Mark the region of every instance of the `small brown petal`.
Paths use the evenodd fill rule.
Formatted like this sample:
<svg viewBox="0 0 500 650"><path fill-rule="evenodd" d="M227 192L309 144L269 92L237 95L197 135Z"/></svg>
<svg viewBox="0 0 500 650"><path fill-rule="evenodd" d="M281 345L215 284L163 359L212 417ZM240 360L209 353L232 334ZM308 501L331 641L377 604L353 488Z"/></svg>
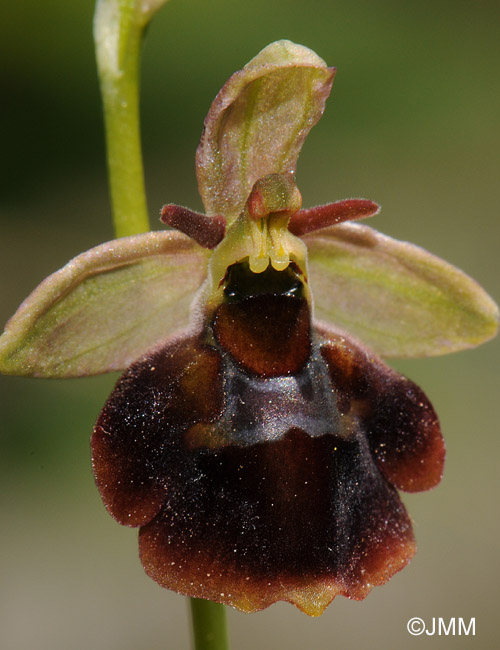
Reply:
<svg viewBox="0 0 500 650"><path fill-rule="evenodd" d="M201 246L208 249L213 249L221 242L225 235L226 221L223 217L218 215L209 217L186 208L173 204L168 204L163 207L161 213L161 221L185 234L193 239Z"/></svg>
<svg viewBox="0 0 500 650"><path fill-rule="evenodd" d="M292 216L289 225L290 232L297 236L302 236L308 233L341 223L348 220L353 220L373 216L379 212L380 208L377 204L372 201L363 199L348 199L328 204L300 210Z"/></svg>

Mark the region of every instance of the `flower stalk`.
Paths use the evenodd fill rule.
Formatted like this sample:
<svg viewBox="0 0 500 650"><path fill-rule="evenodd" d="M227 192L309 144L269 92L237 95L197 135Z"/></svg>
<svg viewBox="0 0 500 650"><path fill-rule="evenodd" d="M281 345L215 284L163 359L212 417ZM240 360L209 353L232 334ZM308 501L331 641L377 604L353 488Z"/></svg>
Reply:
<svg viewBox="0 0 500 650"><path fill-rule="evenodd" d="M228 650L229 646L227 634L225 606L211 601L195 598L190 598L190 606L195 650Z"/></svg>
<svg viewBox="0 0 500 650"><path fill-rule="evenodd" d="M94 35L100 84L103 103L112 212L116 238L146 232L150 230L145 191L141 146L139 112L139 87L140 53L144 28L147 20L141 10L140 3L135 0L98 0L94 18Z"/></svg>
<svg viewBox="0 0 500 650"><path fill-rule="evenodd" d="M145 188L141 144L139 110L139 90L140 56L144 28L164 0L148 2L139 0L98 0L94 17L94 35L99 78L103 104L113 224L116 238L139 234L150 230ZM225 609L223 605L199 599L190 599L194 645L195 650L228 650Z"/></svg>

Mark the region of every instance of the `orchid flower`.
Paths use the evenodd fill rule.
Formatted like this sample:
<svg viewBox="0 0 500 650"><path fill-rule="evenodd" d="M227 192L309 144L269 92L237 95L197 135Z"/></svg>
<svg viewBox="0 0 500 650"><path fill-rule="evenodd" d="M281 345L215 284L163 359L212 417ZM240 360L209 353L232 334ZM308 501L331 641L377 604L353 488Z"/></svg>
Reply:
<svg viewBox="0 0 500 650"><path fill-rule="evenodd" d="M415 245L397 241L351 221L378 213L376 203L358 198L305 209L294 178L298 155L307 134L322 114L336 72L311 50L284 40L271 44L225 83L208 112L196 160L199 187L206 215L175 205L164 206L161 219L174 229L113 240L81 254L44 281L19 308L0 339L0 372L41 377L72 377L125 370L99 416L92 438L94 476L107 509L120 524L139 527L140 556L146 572L161 585L187 595L227 604L250 613L283 599L311 615L319 615L337 594L360 600L406 565L416 551L411 522L396 490L422 491L440 483L445 452L438 419L428 399L416 385L386 365L380 358L439 355L478 345L496 334L499 309L477 283L457 269Z"/></svg>

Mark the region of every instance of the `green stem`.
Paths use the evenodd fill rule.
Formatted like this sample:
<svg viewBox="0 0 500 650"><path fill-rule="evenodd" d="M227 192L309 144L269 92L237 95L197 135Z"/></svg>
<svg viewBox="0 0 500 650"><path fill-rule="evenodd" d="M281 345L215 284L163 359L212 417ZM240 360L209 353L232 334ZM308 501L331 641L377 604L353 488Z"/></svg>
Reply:
<svg viewBox="0 0 500 650"><path fill-rule="evenodd" d="M139 65L143 31L147 20L141 9L141 3L134 0L98 0L94 20L94 34L99 75L104 110L108 165L113 219L116 237L120 237L145 232L150 229L147 209L141 148L139 113Z"/></svg>
<svg viewBox="0 0 500 650"><path fill-rule="evenodd" d="M227 633L225 608L223 605L206 600L191 598L190 601L192 624L194 639L194 650L228 650L229 648Z"/></svg>
<svg viewBox="0 0 500 650"><path fill-rule="evenodd" d="M94 35L99 76L104 110L108 165L113 220L116 237L127 236L149 231L149 223L145 191L140 135L139 106L139 81L140 55L144 28L156 11L164 4L165 0L97 0L94 18ZM190 599L195 646L195 650L228 650L225 610L223 606L206 600Z"/></svg>

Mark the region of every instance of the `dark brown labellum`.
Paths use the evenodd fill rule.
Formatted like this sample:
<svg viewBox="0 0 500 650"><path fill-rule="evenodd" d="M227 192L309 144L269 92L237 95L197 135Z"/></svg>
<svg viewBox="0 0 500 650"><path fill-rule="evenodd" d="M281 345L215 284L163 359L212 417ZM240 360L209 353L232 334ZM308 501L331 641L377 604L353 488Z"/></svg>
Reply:
<svg viewBox="0 0 500 650"><path fill-rule="evenodd" d="M420 390L352 340L312 329L300 271L292 266L281 272L270 269L256 276L245 263L230 268L224 282L224 300L206 319L206 327L196 334L168 343L132 366L119 381L97 421L92 444L96 479L106 506L121 524L140 526L140 553L145 569L159 584L186 594L229 604L246 611L256 611L278 600L289 600L311 615L318 615L337 594L360 599L403 567L415 552L410 521L395 489L424 490L440 481L445 450L433 408Z"/></svg>

